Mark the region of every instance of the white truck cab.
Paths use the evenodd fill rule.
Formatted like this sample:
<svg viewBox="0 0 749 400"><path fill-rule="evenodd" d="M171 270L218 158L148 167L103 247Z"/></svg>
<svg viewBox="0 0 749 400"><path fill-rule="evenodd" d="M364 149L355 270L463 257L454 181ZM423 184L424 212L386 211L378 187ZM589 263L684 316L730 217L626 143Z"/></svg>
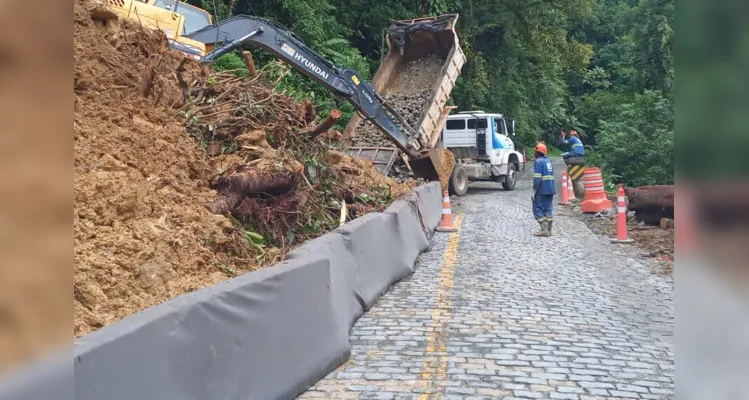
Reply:
<svg viewBox="0 0 749 400"><path fill-rule="evenodd" d="M451 193L460 196L466 193L469 181L490 180L501 183L505 190L514 190L517 179L517 172L523 162L523 155L515 149L515 145L511 137L515 135L515 123L514 119L508 122L502 114L488 113L481 111L464 111L448 116L443 129L441 141L442 147L448 149L455 155L456 163L451 176L449 188Z"/></svg>

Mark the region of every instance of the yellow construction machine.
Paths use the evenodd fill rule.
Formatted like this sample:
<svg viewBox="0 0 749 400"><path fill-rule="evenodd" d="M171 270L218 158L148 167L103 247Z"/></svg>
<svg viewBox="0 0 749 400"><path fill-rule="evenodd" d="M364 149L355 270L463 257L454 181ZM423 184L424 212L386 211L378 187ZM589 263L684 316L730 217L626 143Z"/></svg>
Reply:
<svg viewBox="0 0 749 400"><path fill-rule="evenodd" d="M98 2L108 5L120 18L127 19L137 22L148 29L163 31L170 43L171 48L181 51L191 58L202 61L207 52L206 44L189 38L185 35L213 24L212 16L204 10L176 0L98 0Z"/></svg>

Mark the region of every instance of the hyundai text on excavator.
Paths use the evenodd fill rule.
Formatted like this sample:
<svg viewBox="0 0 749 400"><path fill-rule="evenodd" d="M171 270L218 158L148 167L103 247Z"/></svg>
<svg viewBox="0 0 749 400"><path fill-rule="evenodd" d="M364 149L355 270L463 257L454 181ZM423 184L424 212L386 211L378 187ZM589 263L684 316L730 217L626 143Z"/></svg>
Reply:
<svg viewBox="0 0 749 400"><path fill-rule="evenodd" d="M399 35L396 41L391 40L392 27L388 37L390 56L407 58L409 50L422 56L447 49L453 57L448 62L451 73L445 84L444 73L438 85L439 97L432 100L428 115L432 115L430 129L413 129L374 89L358 72L348 68L336 66L306 45L303 40L277 22L253 16L238 15L214 24L209 14L203 10L175 0L105 0L120 16L140 21L145 27L163 30L170 42L170 46L203 63L208 63L246 44L259 46L353 105L361 118L368 120L380 129L407 156L414 176L428 180L439 180L438 170L447 175L452 172L440 170L444 157L453 157L452 153L434 148L435 135L440 135L446 114L444 105L465 60L453 29L457 15L424 18L406 23L396 20ZM394 62L384 63L391 70ZM382 65L377 75L381 75Z"/></svg>

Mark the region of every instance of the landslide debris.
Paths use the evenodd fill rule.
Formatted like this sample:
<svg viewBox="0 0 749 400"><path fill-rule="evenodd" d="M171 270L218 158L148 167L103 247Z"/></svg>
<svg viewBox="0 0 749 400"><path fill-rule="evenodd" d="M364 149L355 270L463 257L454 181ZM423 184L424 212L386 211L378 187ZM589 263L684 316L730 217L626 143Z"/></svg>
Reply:
<svg viewBox="0 0 749 400"><path fill-rule="evenodd" d="M369 162L351 158L330 150L330 143L341 134L326 130L327 119L317 122L311 104L300 104L274 90L273 84L261 70L255 77L238 77L232 73L211 71L168 49L166 38L160 33L148 31L134 23L120 20L103 6L77 0L74 4L74 309L74 335L78 337L174 297L276 262L295 245L337 227L342 203L350 203L348 218L382 208L414 187L416 182L398 183L377 173Z"/></svg>

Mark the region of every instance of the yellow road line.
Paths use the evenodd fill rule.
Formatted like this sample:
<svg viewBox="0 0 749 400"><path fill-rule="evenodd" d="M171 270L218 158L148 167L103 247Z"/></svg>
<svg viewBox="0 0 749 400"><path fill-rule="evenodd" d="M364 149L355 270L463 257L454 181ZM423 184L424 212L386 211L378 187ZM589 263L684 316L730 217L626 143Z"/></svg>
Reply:
<svg viewBox="0 0 749 400"><path fill-rule="evenodd" d="M426 356L420 377L420 386L427 386L425 392L420 396L420 400L425 400L439 396L438 391L444 387L446 378L447 362L446 348L448 337L448 326L450 321L451 297L453 286L453 279L458 249L460 228L464 215L456 215L454 225L457 231L450 234L444 255L439 282L437 288L436 300L432 315L429 335L427 339Z"/></svg>

